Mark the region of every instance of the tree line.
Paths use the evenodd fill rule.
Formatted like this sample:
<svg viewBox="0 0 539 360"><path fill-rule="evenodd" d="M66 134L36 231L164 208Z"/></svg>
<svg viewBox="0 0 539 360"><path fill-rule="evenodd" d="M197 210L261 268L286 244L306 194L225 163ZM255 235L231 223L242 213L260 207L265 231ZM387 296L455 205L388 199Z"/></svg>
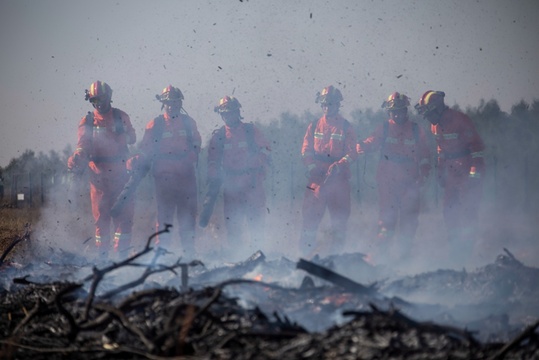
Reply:
<svg viewBox="0 0 539 360"><path fill-rule="evenodd" d="M509 209L532 211L539 211L539 187L536 180L539 176L539 100L535 100L530 104L522 101L512 106L510 113L502 112L495 99L488 101L482 100L478 106L461 109L456 105L452 107L466 113L473 121L486 146L485 157L487 168L485 183L485 198ZM256 123L271 143L272 165L266 181L267 192L269 201L293 201L302 197L305 186L305 178L300 156L301 144L308 124L320 117L321 113L306 112L300 115L284 111L279 118L263 124ZM37 187L46 193L52 188L64 185L67 180L67 159L72 153L72 146L68 145L60 153L52 150L47 154L28 149L20 157L12 159L5 168L0 167L0 174L6 194L10 194L14 185L20 188ZM370 204L376 201L376 186L374 178L379 154L361 155L354 166L352 182L357 201ZM354 109L347 118L355 128L359 141L370 135L377 125L388 118L384 110ZM205 192L206 151L204 143L199 162L199 187L201 192ZM430 201L435 201L439 190L432 177L426 192ZM410 119L416 122L430 134L429 123L419 117L410 108ZM433 165L435 161L435 145L433 137L429 137L432 145ZM136 153L136 145L129 150ZM10 198L4 195L4 203ZM147 186L141 185L142 189L147 190Z"/></svg>

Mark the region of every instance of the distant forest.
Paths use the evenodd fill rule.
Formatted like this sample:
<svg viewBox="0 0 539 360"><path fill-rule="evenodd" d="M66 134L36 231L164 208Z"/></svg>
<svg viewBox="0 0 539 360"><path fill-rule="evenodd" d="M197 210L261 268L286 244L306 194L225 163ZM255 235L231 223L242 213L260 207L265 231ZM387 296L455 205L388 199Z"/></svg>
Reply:
<svg viewBox="0 0 539 360"><path fill-rule="evenodd" d="M477 108L456 109L464 111L474 122L486 145L485 157L487 166L485 198L495 203L511 209L537 212L539 208L539 186L537 185L539 176L539 99L530 104L523 101L513 106L510 113L502 112L496 100L482 101ZM322 114L306 112L301 115L286 112L268 124L257 124L270 141L272 153L272 166L266 181L268 201L292 201L303 196L305 185L305 171L301 163L300 150L307 125ZM13 185L18 191L45 192L34 198L34 203L46 202L48 193L63 186L68 181L66 163L73 150L69 145L60 153L51 150L47 155L41 152L37 154L31 149L26 150L19 158L12 159L7 167L0 169L0 176L3 181L4 191L3 204L13 200ZM354 175L352 181L356 201L370 204L376 202L375 175L379 154L361 155L354 167ZM361 110L355 109L348 118L355 128L359 140L366 138L379 123L387 119L386 111ZM205 193L206 153L204 143L199 162L199 188L201 193ZM438 189L431 172L431 179L424 196L431 201L437 201ZM410 113L411 120L424 127L429 136L430 130L427 121L419 118L411 108ZM433 166L435 161L435 145L431 135L432 146ZM152 189L143 183L139 192ZM135 154L136 145L129 150Z"/></svg>

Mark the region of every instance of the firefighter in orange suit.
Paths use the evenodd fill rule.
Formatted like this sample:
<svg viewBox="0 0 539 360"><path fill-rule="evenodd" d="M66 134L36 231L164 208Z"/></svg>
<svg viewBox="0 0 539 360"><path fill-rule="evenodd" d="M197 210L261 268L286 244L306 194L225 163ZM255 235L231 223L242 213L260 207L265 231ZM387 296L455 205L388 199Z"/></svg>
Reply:
<svg viewBox="0 0 539 360"><path fill-rule="evenodd" d="M181 245L181 250L177 243L173 243L169 233L160 234L158 238L158 245L174 253L180 254L189 258L195 255L195 232L198 201L197 193L196 170L201 144L201 137L194 119L189 116L182 106L184 98L183 94L179 88L169 85L163 89L160 95L156 95L157 100L162 103L161 109L165 113L148 122L139 149L141 153L132 158L130 164L134 172L141 172L142 177L151 166L154 181L157 209L156 231L164 229L166 223L172 225L176 214L179 227L179 234Z"/></svg>
<svg viewBox="0 0 539 360"><path fill-rule="evenodd" d="M223 200L224 218L230 252L236 252L245 244L249 248L257 250L263 245L266 205L264 182L267 169L270 164L270 148L269 143L258 128L251 123L244 122L240 113L241 105L235 97L225 96L214 109L221 117L225 125L213 132L208 148L208 187L219 187L222 182L223 190ZM248 235L252 242L246 241L242 236L242 225L245 221L249 229Z"/></svg>
<svg viewBox="0 0 539 360"><path fill-rule="evenodd" d="M437 177L439 183L444 190L443 203L443 213L449 239L453 244L460 246L461 254L469 254L478 235L477 231L478 213L482 196L483 177L485 172L485 164L483 156L484 144L474 125L469 117L463 113L446 106L444 100L445 92L428 90L422 95L416 107L418 113L431 123L431 131L435 138L437 143L438 160Z"/></svg>
<svg viewBox="0 0 539 360"><path fill-rule="evenodd" d="M373 253L379 258L384 253L394 260L401 259L406 259L409 255L418 224L418 220L420 208L420 187L425 181L431 169L429 148L424 130L417 123L409 121L408 110L410 103L408 96L394 91L381 106L388 112L389 119L378 126L370 136L358 144L358 153L380 151L380 157L377 170L376 178L378 189L379 210L377 240L374 245ZM393 248L398 249L396 254L391 254L389 242L395 235L398 224L398 241Z"/></svg>
<svg viewBox="0 0 539 360"><path fill-rule="evenodd" d="M117 217L112 218L110 211L113 203L128 180L126 165L129 153L128 145L136 143L136 134L129 117L125 112L111 106L112 88L103 81L95 81L86 92L86 99L94 106L94 111L89 113L80 121L78 129L78 142L75 152L68 160L68 169L75 174L81 174L88 166L90 170L90 192L92 209L95 225L95 240L99 253L104 257L108 256L111 244L111 222L114 228L113 250L121 256L126 256L131 243L134 209L134 201L128 202Z"/></svg>
<svg viewBox="0 0 539 360"><path fill-rule="evenodd" d="M299 245L302 256L310 256L318 249L316 238L319 225L327 208L329 212L331 224L330 238L324 240L331 243L331 251L337 253L342 251L345 244L347 223L351 212L350 181L351 174L350 165L357 157L355 131L349 122L338 113L343 99L341 91L332 86L327 86L317 95L316 102L321 104L324 114L320 119L308 125L301 150L302 160L307 169L308 184L304 196L302 211L302 230Z"/></svg>

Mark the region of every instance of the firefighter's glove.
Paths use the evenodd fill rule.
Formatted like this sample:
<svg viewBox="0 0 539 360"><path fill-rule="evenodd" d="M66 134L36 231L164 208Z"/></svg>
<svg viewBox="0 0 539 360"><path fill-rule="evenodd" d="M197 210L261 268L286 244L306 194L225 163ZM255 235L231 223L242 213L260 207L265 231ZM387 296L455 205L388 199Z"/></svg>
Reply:
<svg viewBox="0 0 539 360"><path fill-rule="evenodd" d="M468 175L470 178L480 180L484 174L485 168L485 164L484 159L482 155L475 156L475 158L472 154L472 157L469 170ZM474 154L478 154L476 153L471 153Z"/></svg>
<svg viewBox="0 0 539 360"><path fill-rule="evenodd" d="M73 155L68 158L67 166L69 172L75 175L80 175L84 172L85 166L85 160L81 153L76 151Z"/></svg>
<svg viewBox="0 0 539 360"><path fill-rule="evenodd" d="M473 179L479 179L481 178L481 174L477 169L475 166L471 166L470 169L469 173L469 177Z"/></svg>
<svg viewBox="0 0 539 360"><path fill-rule="evenodd" d="M328 176L333 175L339 174L341 170L341 164L340 166L339 162L333 162L329 167L327 173Z"/></svg>
<svg viewBox="0 0 539 360"><path fill-rule="evenodd" d="M329 168L328 167L327 175L334 175L338 174L342 171L344 170L348 163L346 159L344 158L341 159L331 164Z"/></svg>
<svg viewBox="0 0 539 360"><path fill-rule="evenodd" d="M135 173L139 174L143 176L148 172L150 167L149 163L144 155L138 154L137 154L127 160L126 164L126 168L129 173Z"/></svg>

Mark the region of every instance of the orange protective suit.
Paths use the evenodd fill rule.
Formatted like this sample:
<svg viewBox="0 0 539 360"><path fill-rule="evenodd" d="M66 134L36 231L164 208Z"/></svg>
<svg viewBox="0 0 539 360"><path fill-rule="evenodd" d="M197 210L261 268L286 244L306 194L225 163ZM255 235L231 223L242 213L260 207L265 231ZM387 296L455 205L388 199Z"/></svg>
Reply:
<svg viewBox="0 0 539 360"><path fill-rule="evenodd" d="M303 226L299 245L301 254L306 256L317 250L316 237L319 225L327 208L330 214L331 226L331 243L332 251L336 253L341 251L345 244L347 222L351 212L350 181L351 173L349 164L357 158L355 131L348 121L338 114L330 119L324 115L317 121L309 124L305 134L301 151L303 163L308 168L308 184L304 196L302 211Z"/></svg>
<svg viewBox="0 0 539 360"><path fill-rule="evenodd" d="M446 107L437 125L431 125L431 130L435 137L437 143L438 159L438 169L437 177L440 184L444 189L443 206L444 218L450 240L464 240L471 243L472 238L476 236L478 213L482 196L483 178L485 170L485 165L483 156L484 144L470 118L461 112Z"/></svg>
<svg viewBox="0 0 539 360"><path fill-rule="evenodd" d="M195 121L185 113L173 119L166 113L150 121L147 125L140 145L140 149L146 162L153 164L152 171L154 179L157 209L156 231L162 230L165 224L172 224L176 213L179 226L179 233L183 255L193 256L195 252L195 235L197 208L198 202L197 198L196 167L201 145L201 137ZM160 234L158 241L160 246L175 250L169 234Z"/></svg>
<svg viewBox="0 0 539 360"><path fill-rule="evenodd" d="M249 123L240 122L238 126L232 127L225 125L219 129L214 131L210 140L208 148L208 178L210 182L214 179L222 179L223 184L224 216L228 242L233 248L239 246L243 243L252 247L260 246L264 236L264 220L266 209L266 201L264 183L267 169L270 163L270 148L269 143L257 127ZM248 242L243 239L242 224L246 220L253 243Z"/></svg>
<svg viewBox="0 0 539 360"><path fill-rule="evenodd" d="M398 225L399 229L399 240L400 252L399 257L406 256L416 232L420 208L420 187L430 172L430 152L424 130L417 124L408 120L400 124L391 118L378 126L370 136L358 144L359 152L366 152L380 151L380 159L378 165L376 177L378 188L379 214L378 219L378 240L390 240L395 233Z"/></svg>
<svg viewBox="0 0 539 360"><path fill-rule="evenodd" d="M77 150L68 160L68 168L75 173L83 170L87 165L90 169L90 194L95 227L95 240L101 254L105 256L109 251L111 243L111 221L114 228L114 250L121 254L126 252L131 243L134 209L134 200L128 201L118 216L112 219L110 212L112 205L122 190L129 178L126 168L126 163L128 156L128 144L136 143L136 134L129 117L125 112L112 107L107 113L101 115L96 109L79 122Z"/></svg>

